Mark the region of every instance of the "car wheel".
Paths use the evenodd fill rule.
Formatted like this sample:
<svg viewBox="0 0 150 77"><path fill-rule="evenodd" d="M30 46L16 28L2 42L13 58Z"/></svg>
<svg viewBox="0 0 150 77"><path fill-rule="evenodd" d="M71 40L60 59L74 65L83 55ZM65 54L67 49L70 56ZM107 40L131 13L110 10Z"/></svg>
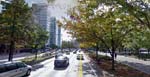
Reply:
<svg viewBox="0 0 150 77"><path fill-rule="evenodd" d="M26 76L29 76L31 72L31 69L30 69L26 72Z"/></svg>

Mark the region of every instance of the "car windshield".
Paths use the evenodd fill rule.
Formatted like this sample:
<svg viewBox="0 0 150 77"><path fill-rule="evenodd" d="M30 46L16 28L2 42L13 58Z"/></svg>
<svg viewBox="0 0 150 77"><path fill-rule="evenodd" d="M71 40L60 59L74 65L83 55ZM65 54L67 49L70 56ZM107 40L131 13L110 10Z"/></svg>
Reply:
<svg viewBox="0 0 150 77"><path fill-rule="evenodd" d="M66 58L64 56L60 56L55 59L57 60L64 60Z"/></svg>

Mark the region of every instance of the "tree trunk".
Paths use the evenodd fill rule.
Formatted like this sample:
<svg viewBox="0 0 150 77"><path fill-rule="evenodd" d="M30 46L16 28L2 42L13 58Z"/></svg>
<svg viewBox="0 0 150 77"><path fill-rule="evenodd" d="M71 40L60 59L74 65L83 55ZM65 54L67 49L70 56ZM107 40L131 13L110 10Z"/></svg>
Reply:
<svg viewBox="0 0 150 77"><path fill-rule="evenodd" d="M10 46L9 55L8 61L12 61L13 59L13 54L15 50L15 43L12 39Z"/></svg>
<svg viewBox="0 0 150 77"><path fill-rule="evenodd" d="M150 53L150 49L148 49L148 56Z"/></svg>
<svg viewBox="0 0 150 77"><path fill-rule="evenodd" d="M116 45L114 41L114 40L113 36L114 38L113 32L113 26L111 29L111 38L112 36L111 41L111 45L112 49L111 50L112 62L112 70L115 70L115 63L114 58L115 54L114 56L115 52L115 48L116 49L115 45Z"/></svg>
<svg viewBox="0 0 150 77"><path fill-rule="evenodd" d="M38 51L37 48L38 46L37 43L34 49L35 49L35 60L37 60Z"/></svg>
<svg viewBox="0 0 150 77"><path fill-rule="evenodd" d="M15 27L16 21L15 23L16 18L16 14L14 10L13 11L13 15L12 13L13 17L12 26L10 35L11 37L9 38L11 38L10 42L10 46L9 55L8 61L12 61L13 59L13 54L15 50L15 38L14 40ZM14 8L15 8L15 7L14 6Z"/></svg>
<svg viewBox="0 0 150 77"><path fill-rule="evenodd" d="M97 42L96 47L96 59L98 62L98 53L99 47Z"/></svg>
<svg viewBox="0 0 150 77"><path fill-rule="evenodd" d="M98 60L98 48L96 48L96 60Z"/></svg>
<svg viewBox="0 0 150 77"><path fill-rule="evenodd" d="M113 48L112 50L112 56L111 54L112 58L112 70L115 70L115 60L114 62L115 52Z"/></svg>
<svg viewBox="0 0 150 77"><path fill-rule="evenodd" d="M38 51L39 50L35 49L35 60L37 60Z"/></svg>

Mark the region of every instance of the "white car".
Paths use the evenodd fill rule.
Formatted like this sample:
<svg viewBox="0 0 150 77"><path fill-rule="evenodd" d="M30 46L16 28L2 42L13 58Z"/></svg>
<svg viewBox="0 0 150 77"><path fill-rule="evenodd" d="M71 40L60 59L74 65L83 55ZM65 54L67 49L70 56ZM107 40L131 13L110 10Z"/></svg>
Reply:
<svg viewBox="0 0 150 77"><path fill-rule="evenodd" d="M0 66L0 77L16 77L29 76L31 71L31 69L32 67L28 65L24 64L26 63L20 62L7 62L5 63L1 63Z"/></svg>

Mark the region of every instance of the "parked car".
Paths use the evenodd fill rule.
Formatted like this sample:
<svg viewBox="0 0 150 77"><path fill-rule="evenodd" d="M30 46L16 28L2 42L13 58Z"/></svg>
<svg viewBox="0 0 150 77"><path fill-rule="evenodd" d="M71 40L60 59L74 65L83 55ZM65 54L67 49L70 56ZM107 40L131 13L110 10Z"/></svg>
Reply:
<svg viewBox="0 0 150 77"><path fill-rule="evenodd" d="M1 63L0 66L0 77L16 77L29 76L32 68L31 66L24 64L26 63L20 62L7 62L5 63Z"/></svg>
<svg viewBox="0 0 150 77"><path fill-rule="evenodd" d="M60 56L56 58L54 62L54 64L55 68L62 67L67 67L69 64L69 58L65 56Z"/></svg>
<svg viewBox="0 0 150 77"><path fill-rule="evenodd" d="M77 56L77 60L84 60L83 54L78 54Z"/></svg>

